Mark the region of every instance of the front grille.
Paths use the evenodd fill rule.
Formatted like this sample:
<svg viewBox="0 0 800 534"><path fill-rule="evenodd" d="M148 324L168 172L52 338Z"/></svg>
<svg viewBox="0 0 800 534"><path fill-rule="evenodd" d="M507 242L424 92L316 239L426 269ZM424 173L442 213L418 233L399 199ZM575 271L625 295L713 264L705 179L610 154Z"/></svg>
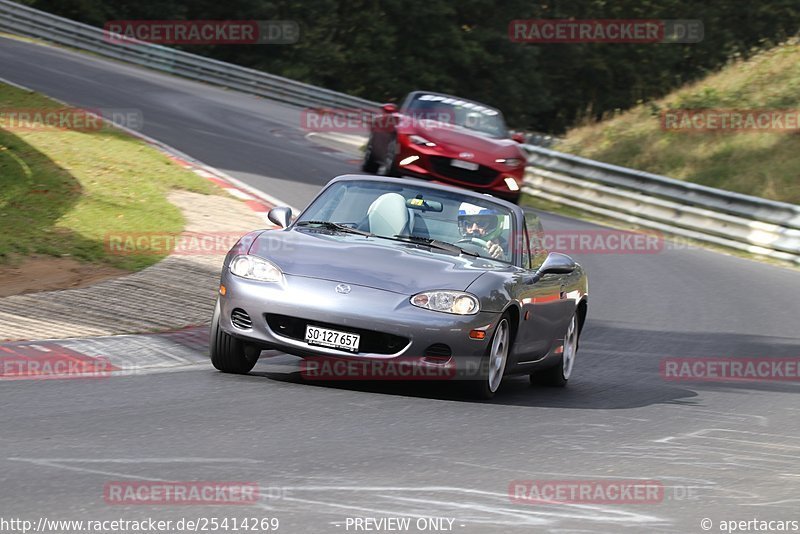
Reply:
<svg viewBox="0 0 800 534"><path fill-rule="evenodd" d="M399 352L408 345L409 340L404 337L386 333L323 322L276 314L267 313L265 318L270 328L275 334L299 341L305 341L306 324L357 334L360 334L359 353L392 354Z"/></svg>
<svg viewBox="0 0 800 534"><path fill-rule="evenodd" d="M497 179L499 172L481 164L477 170L473 171L452 166L450 158L438 156L431 156L430 160L433 171L437 174L463 182L478 185L488 186Z"/></svg>
<svg viewBox="0 0 800 534"><path fill-rule="evenodd" d="M231 321L234 326L238 328L244 329L248 329L252 328L252 321L249 315L243 309L235 308L231 313Z"/></svg>

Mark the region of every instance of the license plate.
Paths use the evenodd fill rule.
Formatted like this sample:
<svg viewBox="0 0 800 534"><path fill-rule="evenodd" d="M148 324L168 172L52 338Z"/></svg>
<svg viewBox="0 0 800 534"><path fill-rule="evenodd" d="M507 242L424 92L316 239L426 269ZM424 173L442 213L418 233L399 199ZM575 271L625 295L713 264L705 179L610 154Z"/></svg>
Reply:
<svg viewBox="0 0 800 534"><path fill-rule="evenodd" d="M360 340L360 335L333 330L309 325L306 326L305 341L311 345L316 345L346 350L352 352L357 352Z"/></svg>
<svg viewBox="0 0 800 534"><path fill-rule="evenodd" d="M472 162L456 159L452 159L451 164L452 166L464 169L473 171L478 170L479 164Z"/></svg>

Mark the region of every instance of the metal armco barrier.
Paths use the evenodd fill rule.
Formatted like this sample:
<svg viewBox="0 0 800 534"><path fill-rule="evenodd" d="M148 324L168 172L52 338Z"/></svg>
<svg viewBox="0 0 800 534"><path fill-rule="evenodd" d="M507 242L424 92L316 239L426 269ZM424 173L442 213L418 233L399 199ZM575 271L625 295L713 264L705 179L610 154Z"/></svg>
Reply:
<svg viewBox="0 0 800 534"><path fill-rule="evenodd" d="M523 191L541 198L668 233L800 264L800 206L729 192L587 159L531 145L524 145L529 155ZM0 0L0 31L36 38L122 61L294 105L317 109L353 109L378 112L378 103L163 46L143 42L129 43L112 42L101 29L37 10L6 0Z"/></svg>
<svg viewBox="0 0 800 534"><path fill-rule="evenodd" d="M43 12L6 0L0 0L0 31L31 37L91 52L103 56L153 69L158 70L299 106L375 110L379 104L370 101L247 68L162 46L143 42L113 42L102 29Z"/></svg>
<svg viewBox="0 0 800 534"><path fill-rule="evenodd" d="M525 146L529 153L524 191L547 200L580 208L586 211L693 239L800 264L800 206L731 192L587 159L539 147Z"/></svg>

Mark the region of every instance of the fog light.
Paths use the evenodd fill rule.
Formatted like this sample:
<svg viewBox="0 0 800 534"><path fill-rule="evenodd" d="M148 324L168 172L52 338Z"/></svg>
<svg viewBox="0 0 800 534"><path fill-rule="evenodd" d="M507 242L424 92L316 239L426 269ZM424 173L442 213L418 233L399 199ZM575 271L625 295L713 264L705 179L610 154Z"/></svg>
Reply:
<svg viewBox="0 0 800 534"><path fill-rule="evenodd" d="M505 184L506 184L510 191L517 191L520 189L519 186L516 181L513 177L505 177L504 180Z"/></svg>
<svg viewBox="0 0 800 534"><path fill-rule="evenodd" d="M486 331L482 330L473 330L469 332L469 337L472 339L478 340L482 340L486 338Z"/></svg>
<svg viewBox="0 0 800 534"><path fill-rule="evenodd" d="M419 159L419 156L415 155L404 158L399 163L400 166L404 166L412 163Z"/></svg>

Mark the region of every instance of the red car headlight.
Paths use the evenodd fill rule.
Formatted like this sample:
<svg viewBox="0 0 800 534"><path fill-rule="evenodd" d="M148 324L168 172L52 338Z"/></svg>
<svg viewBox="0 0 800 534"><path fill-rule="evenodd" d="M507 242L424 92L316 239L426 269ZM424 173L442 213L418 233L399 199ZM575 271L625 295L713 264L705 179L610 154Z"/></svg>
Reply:
<svg viewBox="0 0 800 534"><path fill-rule="evenodd" d="M508 167L515 168L520 166L524 164L524 160L520 158L498 158L494 162L502 164Z"/></svg>
<svg viewBox="0 0 800 534"><path fill-rule="evenodd" d="M409 141L413 144L421 146L433 147L438 145L433 142L421 136L417 135L409 135Z"/></svg>

